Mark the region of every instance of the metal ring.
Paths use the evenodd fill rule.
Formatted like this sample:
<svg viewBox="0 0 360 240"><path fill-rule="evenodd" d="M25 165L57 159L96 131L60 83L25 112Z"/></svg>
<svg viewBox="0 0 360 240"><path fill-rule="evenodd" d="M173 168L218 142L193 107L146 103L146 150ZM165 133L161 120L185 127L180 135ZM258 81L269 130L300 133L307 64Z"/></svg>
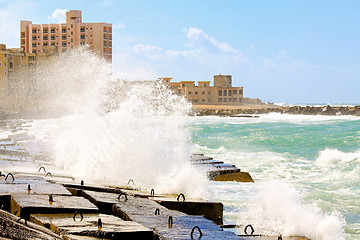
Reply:
<svg viewBox="0 0 360 240"><path fill-rule="evenodd" d="M177 198L177 200L178 202L181 196L183 197L183 201L185 201L185 197L183 193L180 193Z"/></svg>
<svg viewBox="0 0 360 240"><path fill-rule="evenodd" d="M252 224L251 226L250 224L246 226L244 230L244 231L246 235L253 235L254 231L254 227L253 229ZM251 231L251 233L249 234L247 232L248 227L250 227Z"/></svg>
<svg viewBox="0 0 360 240"><path fill-rule="evenodd" d="M53 197L53 195L49 195L49 202L54 202Z"/></svg>
<svg viewBox="0 0 360 240"><path fill-rule="evenodd" d="M200 235L199 240L202 236L202 233L200 228L198 226L194 226L191 232L191 237L193 240L193 234L195 229L198 229Z"/></svg>
<svg viewBox="0 0 360 240"><path fill-rule="evenodd" d="M39 173L41 170L42 168L46 174L46 169L42 166L41 166L38 171Z"/></svg>
<svg viewBox="0 0 360 240"><path fill-rule="evenodd" d="M8 173L5 178L5 182L9 176L11 176L13 181L15 180L15 179L12 173Z"/></svg>
<svg viewBox="0 0 360 240"><path fill-rule="evenodd" d="M160 215L160 209L158 208L156 208L155 213L155 215Z"/></svg>
<svg viewBox="0 0 360 240"><path fill-rule="evenodd" d="M282 240L282 236L280 236L279 235L278 240Z"/></svg>
<svg viewBox="0 0 360 240"><path fill-rule="evenodd" d="M83 214L81 212L77 211L76 211L73 216L73 220L76 221L76 215L79 214L80 214L81 218L80 221L84 220L83 219Z"/></svg>
<svg viewBox="0 0 360 240"><path fill-rule="evenodd" d="M45 176L46 178L49 174L52 178L52 176L51 172L47 172Z"/></svg>
<svg viewBox="0 0 360 240"><path fill-rule="evenodd" d="M154 188L153 190L152 188L150 193L152 197L153 195L154 197L155 193Z"/></svg>
<svg viewBox="0 0 360 240"><path fill-rule="evenodd" d="M131 183L129 182L133 182L134 186L135 184L133 179L130 179L127 184L128 185Z"/></svg>
<svg viewBox="0 0 360 240"><path fill-rule="evenodd" d="M82 179L80 184L81 184L82 187L84 185L84 181Z"/></svg>
<svg viewBox="0 0 360 240"><path fill-rule="evenodd" d="M125 197L125 201L129 200L128 199L126 193L122 192L124 193L120 193L118 197L119 202L121 197L123 194Z"/></svg>

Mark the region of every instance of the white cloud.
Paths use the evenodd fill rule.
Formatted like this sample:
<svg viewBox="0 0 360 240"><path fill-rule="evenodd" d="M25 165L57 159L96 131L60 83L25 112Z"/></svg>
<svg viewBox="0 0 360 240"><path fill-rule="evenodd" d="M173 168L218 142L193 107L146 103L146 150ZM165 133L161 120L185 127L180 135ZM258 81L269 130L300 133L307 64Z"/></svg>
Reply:
<svg viewBox="0 0 360 240"><path fill-rule="evenodd" d="M237 53L238 51L226 43L220 42L218 42L215 38L210 36L203 31L203 30L193 27L188 27L190 28L184 28L183 30L186 34L188 40L190 41L191 45L198 44L200 45L209 44L219 50L224 52L233 53Z"/></svg>
<svg viewBox="0 0 360 240"><path fill-rule="evenodd" d="M50 20L55 20L59 23L64 23L66 20L66 12L69 10L65 9L55 9L54 11L49 17Z"/></svg>

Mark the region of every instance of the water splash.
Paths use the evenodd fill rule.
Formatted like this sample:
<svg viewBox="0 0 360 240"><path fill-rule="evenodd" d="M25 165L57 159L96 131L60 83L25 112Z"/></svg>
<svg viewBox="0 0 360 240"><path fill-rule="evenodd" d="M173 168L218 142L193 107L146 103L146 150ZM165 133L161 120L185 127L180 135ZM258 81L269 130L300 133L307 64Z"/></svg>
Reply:
<svg viewBox="0 0 360 240"><path fill-rule="evenodd" d="M311 239L322 240L326 240L345 239L345 235L343 229L345 222L341 216L336 212L326 214L319 208L313 204L307 204L303 202L300 192L286 183L278 181L273 181L260 184L255 198L248 206L248 213L241 215L246 217L240 217L238 223L249 222L261 228L266 229L265 234L274 235L281 233L285 236L304 236Z"/></svg>
<svg viewBox="0 0 360 240"><path fill-rule="evenodd" d="M47 128L46 134L55 141L54 156L56 164L76 177L101 184L126 185L129 179L133 179L138 187L155 188L157 193L177 193L181 191L188 196L198 197L206 193L207 180L206 175L187 165L191 154L190 134L185 125L185 117L192 107L184 99L175 95L159 81L145 81L139 82L115 81L111 78L110 69L110 64L83 49L76 49L48 65L36 75L42 92L49 90L49 94L44 94L45 104L50 104L52 110L61 111L64 116L60 118L49 119L41 122L41 127L32 129L35 135ZM51 67L50 76L47 72Z"/></svg>

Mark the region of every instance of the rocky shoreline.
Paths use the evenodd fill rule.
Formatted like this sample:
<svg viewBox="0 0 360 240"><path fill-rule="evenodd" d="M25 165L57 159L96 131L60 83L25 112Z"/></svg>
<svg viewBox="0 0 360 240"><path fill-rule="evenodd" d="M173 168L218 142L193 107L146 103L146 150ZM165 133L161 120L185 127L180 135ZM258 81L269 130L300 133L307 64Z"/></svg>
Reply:
<svg viewBox="0 0 360 240"><path fill-rule="evenodd" d="M265 106L241 107L229 109L219 107L215 108L207 108L206 106L199 108L193 109L194 115L199 116L209 116L213 115L218 116L241 116L263 114L273 113L290 114L313 115L317 115L338 116L345 115L360 116L360 106L298 106L284 107L272 105L270 106Z"/></svg>

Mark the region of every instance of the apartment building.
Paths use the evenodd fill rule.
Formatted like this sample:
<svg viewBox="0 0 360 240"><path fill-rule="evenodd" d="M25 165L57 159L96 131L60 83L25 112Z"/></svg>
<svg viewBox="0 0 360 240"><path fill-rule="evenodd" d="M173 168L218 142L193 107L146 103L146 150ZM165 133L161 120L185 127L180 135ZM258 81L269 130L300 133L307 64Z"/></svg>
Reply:
<svg viewBox="0 0 360 240"><path fill-rule="evenodd" d="M66 13L66 23L52 24L34 24L30 21L20 21L20 46L24 49L26 53L42 53L46 47L50 46L57 47L59 53L60 53L78 46L86 45L91 50L101 56L103 56L110 61L112 60L112 24L108 23L82 23L82 13L78 10L71 10Z"/></svg>
<svg viewBox="0 0 360 240"><path fill-rule="evenodd" d="M210 81L198 81L198 85L196 86L194 81L189 81L171 82L171 78L168 77L160 78L159 79L177 94L183 96L190 101L193 105L237 105L242 104L244 99L243 94L243 87L232 87L232 75L214 75L214 86L210 86Z"/></svg>
<svg viewBox="0 0 360 240"><path fill-rule="evenodd" d="M13 80L14 75L21 72L21 70L25 70L37 65L40 61L45 60L53 56L58 56L58 50L56 46L51 47L51 46L43 48L43 52L39 53L26 53L24 49L20 48L13 48L7 49L5 44L0 44L0 97L2 97L10 95L11 84Z"/></svg>

